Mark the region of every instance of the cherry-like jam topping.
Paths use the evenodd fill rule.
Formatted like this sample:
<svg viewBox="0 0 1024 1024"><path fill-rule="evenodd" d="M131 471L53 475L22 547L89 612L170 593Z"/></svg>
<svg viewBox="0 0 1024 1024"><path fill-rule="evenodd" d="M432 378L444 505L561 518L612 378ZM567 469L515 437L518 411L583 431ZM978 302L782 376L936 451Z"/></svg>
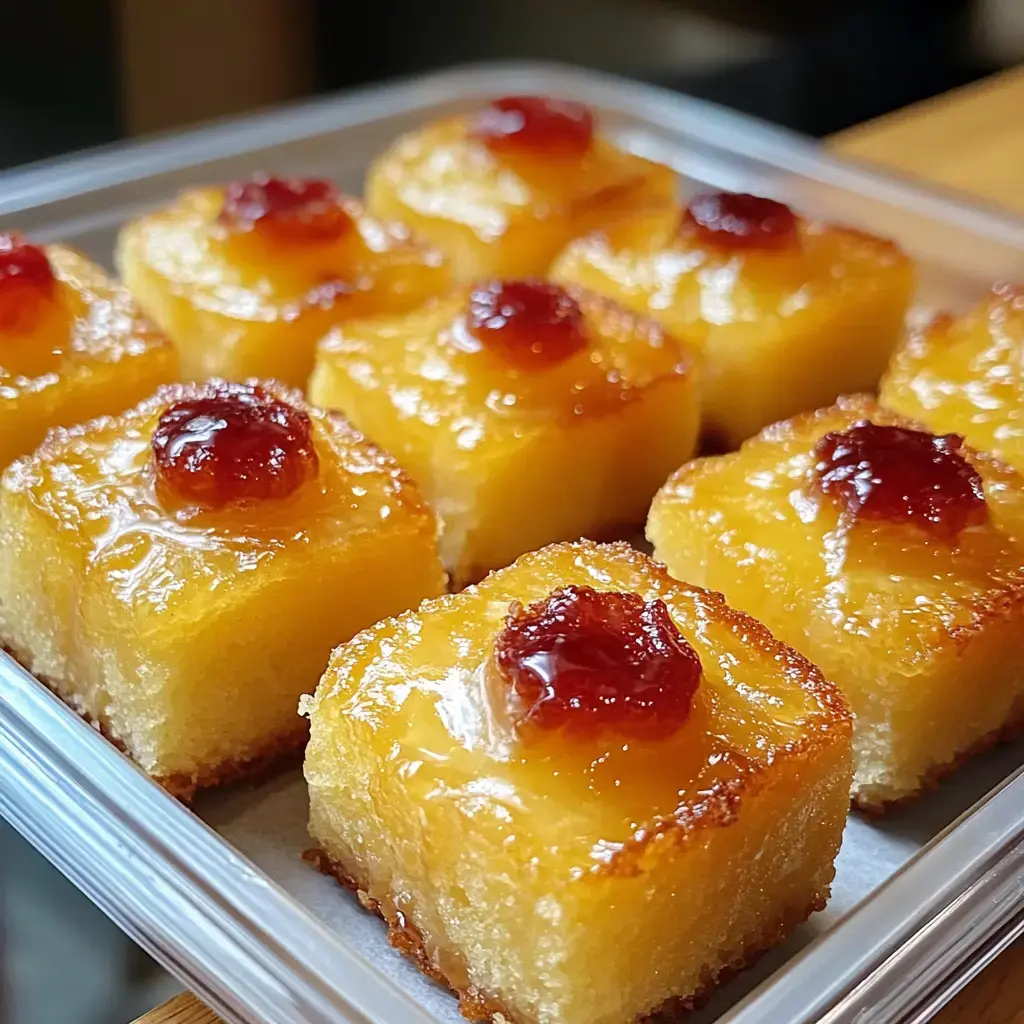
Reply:
<svg viewBox="0 0 1024 1024"><path fill-rule="evenodd" d="M588 587L566 586L526 608L514 605L496 642L495 655L499 670L512 687L515 705L520 704L519 725L529 723L545 729L565 729L578 735L616 734L626 739L660 739L675 733L687 720L702 672L698 654L681 635L662 600L646 601L637 594L599 591Z"/></svg>
<svg viewBox="0 0 1024 1024"><path fill-rule="evenodd" d="M796 239L797 219L792 210L785 204L761 196L723 192L709 192L694 197L689 203L683 216L683 229L695 230L701 240L724 249L779 249L791 245Z"/></svg>
<svg viewBox="0 0 1024 1024"><path fill-rule="evenodd" d="M561 287L541 280L494 281L477 285L470 295L467 328L475 338L510 364L523 369L538 369L558 364L587 346L583 315L578 302Z"/></svg>
<svg viewBox="0 0 1024 1024"><path fill-rule="evenodd" d="M951 541L967 526L986 521L987 513L982 479L972 464L960 454L964 438L955 434L937 436L923 431L862 421L843 431L826 434L815 446L817 484L822 491L841 504L853 517L913 524Z"/></svg>
<svg viewBox="0 0 1024 1024"><path fill-rule="evenodd" d="M591 149L594 133L594 119L590 111L582 104L540 96L509 96L494 100L477 116L474 134L486 143L490 149L500 155L521 153L562 158L581 158Z"/></svg>
<svg viewBox="0 0 1024 1024"><path fill-rule="evenodd" d="M55 278L50 262L44 250L23 240L19 235L12 233L0 233L0 330L12 330L18 328L30 329L40 304L50 300L54 294Z"/></svg>
<svg viewBox="0 0 1024 1024"><path fill-rule="evenodd" d="M234 232L257 230L269 232L278 240L299 242L326 242L336 240L352 227L352 219L341 204L341 198L333 184L325 180L297 178L275 178L260 174L247 181L230 182L226 187L219 222Z"/></svg>
<svg viewBox="0 0 1024 1024"><path fill-rule="evenodd" d="M306 413L276 399L258 386L219 382L207 386L204 395L176 402L163 412L153 435L152 448L160 492L181 502L215 510L235 503L281 499L293 493L318 471L318 459L312 439L311 421Z"/></svg>

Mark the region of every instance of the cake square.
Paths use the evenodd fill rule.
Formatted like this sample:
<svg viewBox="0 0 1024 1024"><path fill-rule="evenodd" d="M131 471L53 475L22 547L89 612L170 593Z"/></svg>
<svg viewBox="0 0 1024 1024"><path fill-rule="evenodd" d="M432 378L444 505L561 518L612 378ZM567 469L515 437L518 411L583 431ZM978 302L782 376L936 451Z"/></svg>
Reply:
<svg viewBox="0 0 1024 1024"><path fill-rule="evenodd" d="M0 470L13 459L36 448L50 428L122 411L177 376L177 358L171 343L141 316L128 293L81 253L62 245L35 246L16 234L0 232Z"/></svg>
<svg viewBox="0 0 1024 1024"><path fill-rule="evenodd" d="M534 1024L628 1024L658 1010L681 1010L825 903L848 807L851 723L844 702L815 668L717 595L671 580L663 568L626 545L579 542L534 551L479 584L372 627L335 651L315 696L303 702L312 724L305 765L320 866L360 892L361 901L387 919L393 943L458 993L466 1017Z"/></svg>
<svg viewBox="0 0 1024 1024"><path fill-rule="evenodd" d="M343 324L322 342L310 386L310 399L323 407L340 409L361 430L396 457L422 489L442 520L441 555L457 587L543 544L585 535L605 539L641 527L651 498L672 468L693 453L698 427L698 384L689 352L653 323L581 290L566 291L537 280L483 282L461 288L402 317Z"/></svg>
<svg viewBox="0 0 1024 1024"><path fill-rule="evenodd" d="M311 369L316 342L334 325L346 319L408 310L449 286L449 271L440 252L414 240L405 228L369 217L357 199L339 194L329 182L315 179L279 179L256 174L251 180L185 191L169 207L144 215L122 228L116 259L123 279L147 314L172 338L180 354L185 379L266 377L304 389Z"/></svg>
<svg viewBox="0 0 1024 1024"><path fill-rule="evenodd" d="M1024 675L1018 641L1024 625L1024 561L1016 538L1024 537L1024 482L1014 470L968 448L956 434L937 437L860 397L772 426L731 455L694 460L672 476L652 505L646 536L671 573L723 593L728 601L764 622L776 636L800 650L842 689L856 717L854 800L870 810L915 795L969 755L1024 722Z"/></svg>
<svg viewBox="0 0 1024 1024"><path fill-rule="evenodd" d="M1024 472L1024 285L1000 284L979 305L961 318L943 313L924 326L911 331L894 354L880 388L880 402L895 411L922 422L935 431L954 431L962 434L972 446L988 452Z"/></svg>
<svg viewBox="0 0 1024 1024"><path fill-rule="evenodd" d="M0 481L0 641L28 668L115 741L148 773L177 796L245 774L274 756L296 750L306 729L294 713L297 698L315 687L333 646L385 615L394 614L445 588L436 550L436 521L394 462L363 439L340 417L310 408L281 385L212 383L167 386L125 414L54 431L33 456L14 461Z"/></svg>
<svg viewBox="0 0 1024 1024"><path fill-rule="evenodd" d="M572 239L601 227L652 199L670 199L676 192L676 175L671 169L620 149L596 130L594 114L581 104L536 95L499 97L474 113L438 120L398 139L371 167L365 184L368 209L379 218L399 220L446 252L458 280L469 281L482 277L543 276L555 255Z"/></svg>
<svg viewBox="0 0 1024 1024"><path fill-rule="evenodd" d="M852 229L802 218L785 205L762 197L704 192L682 209L661 204L568 246L550 270L554 281L586 287L660 321L669 332L692 344L702 357L704 386L703 409L704 432L710 446L730 450L771 422L833 402L838 395L874 389L900 336L913 288L913 264L893 243Z"/></svg>

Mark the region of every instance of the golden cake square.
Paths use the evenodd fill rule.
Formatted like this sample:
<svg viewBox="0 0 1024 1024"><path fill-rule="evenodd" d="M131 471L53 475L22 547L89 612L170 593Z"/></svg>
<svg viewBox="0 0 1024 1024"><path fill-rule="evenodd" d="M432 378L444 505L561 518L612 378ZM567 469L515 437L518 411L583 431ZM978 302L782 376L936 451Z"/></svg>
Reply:
<svg viewBox="0 0 1024 1024"><path fill-rule="evenodd" d="M651 498L670 471L693 452L698 431L698 384L689 352L654 323L591 294L529 279L485 282L462 288L405 316L350 323L334 331L320 346L309 389L312 402L340 410L375 442L390 452L418 483L442 520L442 556L457 586L548 542L597 535L604 539L642 525Z"/></svg>
<svg viewBox="0 0 1024 1024"><path fill-rule="evenodd" d="M673 574L723 593L729 602L763 621L776 636L800 650L842 689L856 717L854 799L872 809L916 794L971 753L1024 722L1024 670L1017 659L1024 618L1024 558L1016 538L1024 537L1024 482L1014 470L968 447L958 435L935 435L880 408L866 397L853 397L829 408L772 426L731 455L695 460L673 475L653 503L646 532L657 556Z"/></svg>
<svg viewBox="0 0 1024 1024"><path fill-rule="evenodd" d="M762 197L718 192L696 195L683 210L662 204L569 246L553 265L551 275L555 281L589 288L641 313L657 318L670 332L692 344L703 359L703 430L712 447L732 448L774 421L833 402L839 394L874 389L900 336L913 287L913 265L893 243L856 230L802 218L784 204Z"/></svg>
<svg viewBox="0 0 1024 1024"><path fill-rule="evenodd" d="M177 377L177 358L171 343L141 316L129 294L82 254L63 245L35 246L17 234L0 233L0 470L16 457L34 450L51 427L72 425L95 416L120 412Z"/></svg>
<svg viewBox="0 0 1024 1024"><path fill-rule="evenodd" d="M384 615L394 614L444 590L444 576L437 556L435 518L392 460L364 440L340 417L315 410L281 385L212 383L167 386L125 414L54 431L34 455L13 462L0 482L0 641L28 668L126 750L150 774L178 796L247 773L270 758L297 749L306 733L294 707L301 694L313 690L333 647Z"/></svg>
<svg viewBox="0 0 1024 1024"><path fill-rule="evenodd" d="M367 208L378 217L399 220L443 250L450 257L456 277L465 282L482 277L542 276L555 256L571 239L594 230L652 199L669 199L675 194L676 178L673 170L620 149L598 131L592 111L580 104L542 96L509 96L496 99L472 114L442 119L400 138L371 166L366 183Z"/></svg>
<svg viewBox="0 0 1024 1024"><path fill-rule="evenodd" d="M311 369L316 343L332 326L349 318L402 312L449 287L449 272L440 252L414 240L405 228L369 217L358 200L341 194L329 182L317 179L276 178L256 174L252 179L184 192L167 208L149 213L123 227L119 238L117 260L123 279L147 314L171 337L179 351L185 379L267 377L304 389Z"/></svg>
<svg viewBox="0 0 1024 1024"><path fill-rule="evenodd" d="M477 585L372 627L337 649L314 697L304 702L312 724L305 766L321 868L334 872L387 920L395 944L459 994L466 1017L536 1024L629 1024L657 1010L679 1010L825 904L847 812L851 766L849 713L838 694L809 663L716 595L670 579L662 567L625 545L556 544L525 556Z"/></svg>

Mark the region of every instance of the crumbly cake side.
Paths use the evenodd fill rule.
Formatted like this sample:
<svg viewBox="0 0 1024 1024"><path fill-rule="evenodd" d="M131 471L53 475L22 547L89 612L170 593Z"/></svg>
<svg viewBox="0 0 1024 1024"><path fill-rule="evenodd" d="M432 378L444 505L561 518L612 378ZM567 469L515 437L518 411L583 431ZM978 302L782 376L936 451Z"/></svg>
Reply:
<svg viewBox="0 0 1024 1024"><path fill-rule="evenodd" d="M882 818L888 813L918 801L924 794L937 788L942 781L977 756L1003 743L1011 743L1024 737L1024 700L1018 702L1008 722L990 732L959 752L952 760L932 767L922 780L919 790L893 800L878 800L862 795L854 795L851 799L852 807L867 817Z"/></svg>
<svg viewBox="0 0 1024 1024"><path fill-rule="evenodd" d="M532 1024L506 1008L497 999L472 987L458 988L429 955L420 931L408 914L401 912L389 917L379 900L371 897L340 863L320 848L312 848L303 855L303 859L321 873L331 877L353 893L365 909L380 916L386 925L389 944L412 961L418 970L451 991L458 998L460 1012L467 1020L481 1024ZM728 981L757 962L764 954L786 938L793 929L824 908L830 893L830 884L826 884L806 905L784 908L781 916L763 928L757 938L741 949L727 952L718 959L724 965L715 970L709 963L703 968L701 988L689 997L673 997L652 1011L635 1018L634 1024L670 1024L703 1005Z"/></svg>
<svg viewBox="0 0 1024 1024"><path fill-rule="evenodd" d="M296 766L300 763L308 736L308 726L301 725L297 728L271 738L252 756L243 760L228 760L210 768L205 768L193 775L175 774L167 776L151 776L155 781L180 801L189 806L199 790L215 788L231 784L256 784L286 768Z"/></svg>
<svg viewBox="0 0 1024 1024"><path fill-rule="evenodd" d="M270 738L252 757L227 761L201 770L191 775L177 773L165 776L146 774L171 795L187 806L191 805L196 793L201 790L229 784L258 782L284 768L299 762L308 737L308 722L302 719L289 731ZM34 678L57 696L61 701L128 758L137 764L125 742L90 713L78 705L73 696L63 692L58 681L33 674ZM5 646L2 650L30 672L29 666L11 649Z"/></svg>

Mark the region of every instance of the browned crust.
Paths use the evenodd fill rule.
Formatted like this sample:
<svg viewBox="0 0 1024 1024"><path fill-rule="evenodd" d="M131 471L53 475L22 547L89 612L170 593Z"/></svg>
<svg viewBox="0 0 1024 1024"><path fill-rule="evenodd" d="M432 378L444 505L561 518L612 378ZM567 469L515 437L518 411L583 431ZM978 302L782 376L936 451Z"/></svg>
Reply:
<svg viewBox="0 0 1024 1024"><path fill-rule="evenodd" d="M506 1009L498 999L471 986L457 988L429 956L420 930L406 914L400 912L389 918L379 901L370 896L342 865L321 849L310 849L302 858L323 874L333 877L344 887L354 892L363 908L379 915L387 926L389 944L412 961L422 973L449 989L458 998L460 1013L471 1022L492 1022L497 1019L527 1024L521 1016ZM824 909L829 892L816 893L806 905L787 908L751 942L741 949L728 953L725 967L716 969L707 964L702 971L700 988L687 997L672 997L654 1010L636 1017L635 1024L668 1024L706 1003L721 986L755 963L762 955L785 939L792 930L814 913Z"/></svg>
<svg viewBox="0 0 1024 1024"><path fill-rule="evenodd" d="M852 807L867 817L881 818L891 811L913 803L929 792L937 788L941 781L971 760L1001 743L1010 743L1024 737L1024 698L1015 704L1010 720L974 741L947 762L931 766L915 792L890 800L875 800L856 794L851 797Z"/></svg>
<svg viewBox="0 0 1024 1024"><path fill-rule="evenodd" d="M218 764L204 767L193 775L179 773L163 776L146 773L151 779L184 804L189 805L199 790L243 782L252 784L262 780L282 769L298 762L308 738L309 726L307 720L299 719L295 727L269 738L250 758L225 760ZM78 706L72 698L66 695L56 681L33 673L33 677L52 692L67 706L142 770L125 741L108 727ZM5 645L2 650L29 671L29 666Z"/></svg>
<svg viewBox="0 0 1024 1024"><path fill-rule="evenodd" d="M213 766L202 768L196 775L174 774L167 776L151 776L151 778L183 803L190 804L199 790L241 783L252 785L260 782L300 762L308 737L308 723L302 721L298 727L286 732L279 733L260 746L255 754L247 758L227 760Z"/></svg>
<svg viewBox="0 0 1024 1024"><path fill-rule="evenodd" d="M644 524L643 519L637 521L626 521L610 522L588 531L582 541L598 544L625 542L634 547L639 543L644 544L643 534ZM455 594L470 586L478 584L493 572L499 572L505 566L494 569L484 569L479 566L472 566L463 573L449 572L448 593Z"/></svg>

